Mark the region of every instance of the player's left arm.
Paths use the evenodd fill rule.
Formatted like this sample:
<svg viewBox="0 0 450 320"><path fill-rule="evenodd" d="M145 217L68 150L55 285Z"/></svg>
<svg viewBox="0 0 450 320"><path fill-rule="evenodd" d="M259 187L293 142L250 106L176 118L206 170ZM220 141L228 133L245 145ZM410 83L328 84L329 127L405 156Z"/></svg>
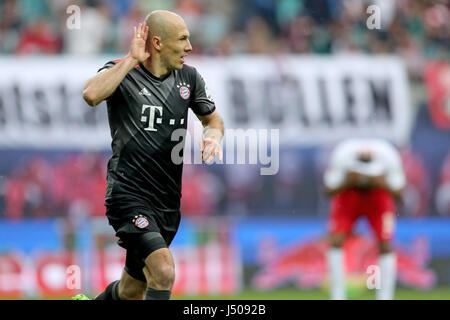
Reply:
<svg viewBox="0 0 450 320"><path fill-rule="evenodd" d="M378 176L365 176L365 179L367 179L367 184L374 188L377 188L384 189L390 192L393 196L397 198L401 195L401 189L395 189L390 186L388 182L387 175L380 175Z"/></svg>
<svg viewBox="0 0 450 320"><path fill-rule="evenodd" d="M203 126L204 130L203 134L203 138L200 145L200 150L202 153L202 161L207 163L211 163L217 154L219 156L219 160L222 161L223 157L223 153L221 143L224 133L224 126L223 121L219 113L215 110L210 114L201 116L197 115Z"/></svg>
<svg viewBox="0 0 450 320"><path fill-rule="evenodd" d="M202 76L194 69L194 71L195 87L192 101L190 106L203 125L204 130L203 133L203 138L200 145L200 149L202 153L202 162L211 163L218 154L219 160L222 161L223 155L221 143L224 133L224 124L222 118L216 110L215 103L207 86Z"/></svg>
<svg viewBox="0 0 450 320"><path fill-rule="evenodd" d="M380 176L370 177L370 183L375 187L381 188L386 190L390 192L397 200L401 201L404 188L406 184L406 179L403 168L401 157L395 149L390 149L386 154L386 160L387 169L385 174Z"/></svg>

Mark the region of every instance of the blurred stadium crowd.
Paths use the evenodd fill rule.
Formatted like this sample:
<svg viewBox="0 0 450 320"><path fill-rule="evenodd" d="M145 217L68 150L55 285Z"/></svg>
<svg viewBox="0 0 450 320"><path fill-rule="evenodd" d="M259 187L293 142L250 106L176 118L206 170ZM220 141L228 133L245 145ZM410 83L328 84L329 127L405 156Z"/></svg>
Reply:
<svg viewBox="0 0 450 320"><path fill-rule="evenodd" d="M323 215L327 213L327 200L323 194L322 176L325 162L321 164L320 157L325 156L317 153L313 162L305 161L305 153L282 151L279 174L272 176L259 176L257 166L246 165L225 165L221 170L206 166L184 165L182 208L183 214L188 216L223 215L274 214L293 214L310 215L315 212ZM21 164L14 167L14 171L0 181L0 214L9 219L57 217L65 212L69 218L82 219L88 216L104 216L105 209L103 204L106 187L106 167L108 154L86 153L64 154L55 158L39 156L31 156ZM419 217L429 215L433 212L445 216L450 216L449 194L450 182L450 154L445 160L438 177L439 181L435 191L431 184L429 171L421 158L407 149L403 149L401 153L408 183L404 193L404 202L400 207L400 214L404 216Z"/></svg>
<svg viewBox="0 0 450 320"><path fill-rule="evenodd" d="M0 55L61 54L91 55L108 54L120 56L127 52L133 29L149 11L157 9L174 10L184 17L190 29L193 54L222 55L247 54L324 54L350 52L377 54L395 54L401 56L407 65L411 81L421 87L419 100L412 103L425 113L423 69L428 59L450 60L450 3L446 0L230 0L223 1L203 0L89 0L81 1L53 0L2 0L0 4ZM224 166L220 169L201 166L184 166L182 209L184 215L218 214L295 213L327 212L320 182L323 166L320 161L322 151L308 153L288 150L280 157L280 173L272 177L258 175L258 168L250 166ZM77 218L84 214L103 216L107 154L82 153L53 159L39 156L25 157L22 163L16 163L13 154L2 160L16 165L0 173L7 176L0 179L0 214L10 218L59 216L63 211ZM426 162L428 143L434 134L426 127L431 123L419 113L416 127L427 133L414 141L423 146L421 156L411 149L401 150L409 182L402 210L408 216L420 216L432 214L450 215L450 152L438 167ZM81 30L71 30L66 27L67 9L72 3L81 7ZM369 30L366 25L368 14L366 10L369 4L377 4L382 10L380 30Z"/></svg>
<svg viewBox="0 0 450 320"><path fill-rule="evenodd" d="M155 0L149 1L127 0L81 0L77 1L57 0L3 0L0 4L0 54L56 54L60 53L75 54L122 54L128 50L132 28L149 12L155 9L174 10L184 17L190 29L194 54L225 55L244 53L254 54L307 53L321 54L345 52L363 52L376 54L393 53L404 57L412 74L420 75L424 59L449 57L450 18L449 1L445 0L232 0L223 1L203 0ZM381 10L381 30L369 30L365 24L369 14L366 10L369 4L377 4ZM66 13L66 8L72 4L78 5L81 10L81 31L66 28L67 17L73 12Z"/></svg>

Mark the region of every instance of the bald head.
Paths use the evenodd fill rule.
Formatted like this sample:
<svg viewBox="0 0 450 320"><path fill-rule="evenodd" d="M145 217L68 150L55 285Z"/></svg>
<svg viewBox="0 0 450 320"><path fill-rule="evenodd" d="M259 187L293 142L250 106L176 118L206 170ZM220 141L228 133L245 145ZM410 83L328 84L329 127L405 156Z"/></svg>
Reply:
<svg viewBox="0 0 450 320"><path fill-rule="evenodd" d="M161 67L164 71L178 69L178 70L182 68L184 63L184 58L192 49L189 39L189 32L183 18L173 12L162 10L157 10L152 12L146 17L145 21L148 27L148 33L146 46L149 53L151 53L150 58L152 63Z"/></svg>
<svg viewBox="0 0 450 320"><path fill-rule="evenodd" d="M160 37L162 41L167 39L179 28L185 28L186 25L182 17L173 12L165 10L156 10L148 14L145 20L146 23L149 28L149 40L154 36Z"/></svg>

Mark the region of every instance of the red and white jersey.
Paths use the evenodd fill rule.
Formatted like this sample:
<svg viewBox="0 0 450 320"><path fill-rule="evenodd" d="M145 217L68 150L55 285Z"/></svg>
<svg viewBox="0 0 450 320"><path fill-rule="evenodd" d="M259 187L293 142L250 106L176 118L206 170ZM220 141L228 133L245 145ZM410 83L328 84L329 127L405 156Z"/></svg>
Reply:
<svg viewBox="0 0 450 320"><path fill-rule="evenodd" d="M344 183L347 172L352 171L369 176L377 176L384 175L386 179L387 183L391 190L400 190L405 186L406 180L402 164L401 158L398 152L391 144L384 140L371 138L358 138L346 140L338 144L332 152L328 167L324 176L324 182L326 186L331 189L335 189L340 187ZM371 161L360 161L360 153L371 153Z"/></svg>

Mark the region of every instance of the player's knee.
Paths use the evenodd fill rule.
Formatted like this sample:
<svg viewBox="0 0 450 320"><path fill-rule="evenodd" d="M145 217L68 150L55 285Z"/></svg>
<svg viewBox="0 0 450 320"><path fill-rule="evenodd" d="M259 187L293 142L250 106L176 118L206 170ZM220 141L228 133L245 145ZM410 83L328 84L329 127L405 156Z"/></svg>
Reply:
<svg viewBox="0 0 450 320"><path fill-rule="evenodd" d="M379 253L382 254L386 254L391 252L392 251L392 247L390 243L391 242L387 242L383 241L379 243Z"/></svg>
<svg viewBox="0 0 450 320"><path fill-rule="evenodd" d="M334 234L329 236L329 245L332 247L338 248L342 247L344 239L344 236L342 235Z"/></svg>
<svg viewBox="0 0 450 320"><path fill-rule="evenodd" d="M172 287L173 284L175 279L175 271L173 267L174 266L166 265L161 267L160 268L159 272L160 276L160 281L162 286L165 287Z"/></svg>
<svg viewBox="0 0 450 320"><path fill-rule="evenodd" d="M154 289L163 289L167 290L172 288L175 278L175 272L174 267L168 264L161 264L161 265L154 267L153 268L151 274L152 276L150 280L149 286L154 287L156 288Z"/></svg>

